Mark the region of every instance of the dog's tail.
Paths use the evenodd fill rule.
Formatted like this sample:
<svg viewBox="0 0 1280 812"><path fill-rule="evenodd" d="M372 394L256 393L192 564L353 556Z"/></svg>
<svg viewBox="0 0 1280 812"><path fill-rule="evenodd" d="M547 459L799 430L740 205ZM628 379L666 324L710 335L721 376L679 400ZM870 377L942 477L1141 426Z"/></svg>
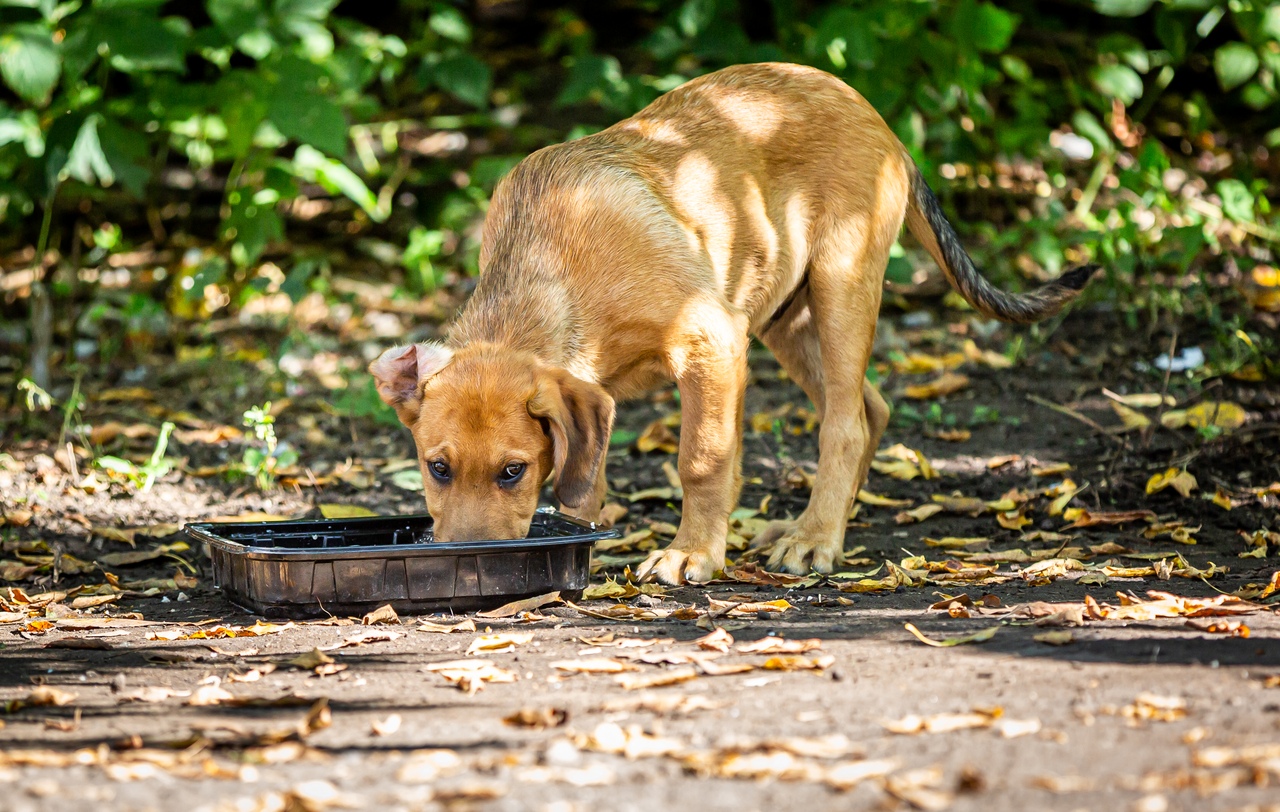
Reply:
<svg viewBox="0 0 1280 812"><path fill-rule="evenodd" d="M982 276L960 243L957 235L942 211L939 202L918 169L913 166L910 202L906 218L907 227L922 244L942 269L948 281L973 307L986 316L1004 321L1023 324L1037 322L1057 313L1077 296L1099 269L1096 265L1080 266L1067 271L1057 279L1034 290L1023 294L1011 294L998 289Z"/></svg>

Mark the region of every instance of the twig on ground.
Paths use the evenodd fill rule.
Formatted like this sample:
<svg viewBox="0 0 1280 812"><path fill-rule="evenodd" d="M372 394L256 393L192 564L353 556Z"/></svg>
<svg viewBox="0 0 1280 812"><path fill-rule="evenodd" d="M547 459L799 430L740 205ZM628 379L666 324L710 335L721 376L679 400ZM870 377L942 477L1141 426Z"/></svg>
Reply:
<svg viewBox="0 0 1280 812"><path fill-rule="evenodd" d="M1105 437L1117 443L1126 449L1130 449L1130 444L1123 438L1113 434L1097 422L1077 411L1032 394L1027 394L1026 399L1033 403L1046 407L1077 420L1088 426Z"/></svg>

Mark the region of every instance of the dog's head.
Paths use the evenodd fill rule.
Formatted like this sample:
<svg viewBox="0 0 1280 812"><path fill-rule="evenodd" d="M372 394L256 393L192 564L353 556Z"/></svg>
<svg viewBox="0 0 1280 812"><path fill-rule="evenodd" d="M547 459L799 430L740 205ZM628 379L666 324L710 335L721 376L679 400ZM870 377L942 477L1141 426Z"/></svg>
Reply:
<svg viewBox="0 0 1280 812"><path fill-rule="evenodd" d="M614 413L614 400L599 386L579 379L562 369L542 364L533 355L492 345L471 345L455 351L439 344L425 343L389 349L370 365L379 394L413 433L423 477L426 505L434 520L436 542L521 538L527 534L543 482L554 472L555 497L568 508L580 508L592 497L596 478L608 445Z"/></svg>

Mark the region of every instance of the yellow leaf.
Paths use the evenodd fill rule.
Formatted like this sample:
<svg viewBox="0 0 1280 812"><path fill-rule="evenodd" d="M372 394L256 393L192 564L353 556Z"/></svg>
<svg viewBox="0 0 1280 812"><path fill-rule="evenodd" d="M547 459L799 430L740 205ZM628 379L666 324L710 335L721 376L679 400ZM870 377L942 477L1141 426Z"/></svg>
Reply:
<svg viewBox="0 0 1280 812"><path fill-rule="evenodd" d="M478 636L473 640L466 651L466 656L471 656L480 652L501 652L513 650L516 646L526 644L533 639L533 633L523 633L513 632Z"/></svg>
<svg viewBox="0 0 1280 812"><path fill-rule="evenodd" d="M925 504L911 510L899 512L895 517L896 524L907 524L923 521L936 514L942 512L943 506L939 504Z"/></svg>
<svg viewBox="0 0 1280 812"><path fill-rule="evenodd" d="M1140 393L1121 395L1104 389L1103 394L1113 401L1129 407L1142 408L1157 408L1163 403L1167 405L1173 405L1175 401L1172 396L1155 393Z"/></svg>
<svg viewBox="0 0 1280 812"><path fill-rule="evenodd" d="M1151 420L1146 416L1122 404L1113 401L1110 405L1122 421L1125 431L1138 430L1144 429L1151 425Z"/></svg>
<svg viewBox="0 0 1280 812"><path fill-rule="evenodd" d="M911 623L906 623L903 627L924 644L934 647L950 647L958 645L984 642L991 639L999 629L999 626L993 626L965 636L954 638L949 638L939 641L927 637Z"/></svg>
<svg viewBox="0 0 1280 812"><path fill-rule="evenodd" d="M339 504L320 504L319 508L323 517L327 519L343 519L369 517L378 516L376 512L362 506Z"/></svg>
<svg viewBox="0 0 1280 812"><path fill-rule="evenodd" d="M967 360L965 355L960 353L953 353L943 356L934 356L923 353L913 352L901 359L892 362L895 371L904 374L918 374L944 371L959 366Z"/></svg>
<svg viewBox="0 0 1280 812"><path fill-rule="evenodd" d="M1062 462L1060 463L1051 463L1038 467L1033 467L1031 470L1032 475L1039 477L1055 476L1072 470L1073 466L1068 463Z"/></svg>
<svg viewBox="0 0 1280 812"><path fill-rule="evenodd" d="M1007 369L1013 367L1013 361L1005 355L991 350L980 350L971 338L963 344L963 353L969 360L980 363L994 369Z"/></svg>
<svg viewBox="0 0 1280 812"><path fill-rule="evenodd" d="M1233 509L1233 504L1230 496L1221 486L1217 487L1211 502L1225 510L1229 510Z"/></svg>
<svg viewBox="0 0 1280 812"><path fill-rule="evenodd" d="M1207 401L1189 409L1166 412L1162 417L1161 421L1164 426L1170 428L1180 428L1186 426L1193 428L1203 428L1211 425L1226 430L1233 430L1244 424L1246 416L1244 409L1237 404L1230 402Z"/></svg>
<svg viewBox="0 0 1280 812"><path fill-rule="evenodd" d="M649 424L635 442L636 449L643 453L658 451L669 454L674 454L678 452L679 440L671 429L663 420L659 419Z"/></svg>
<svg viewBox="0 0 1280 812"><path fill-rule="evenodd" d="M935 399L956 393L968 387L970 382L968 376L958 373L948 372L926 384L909 386L904 389L904 394L907 398L919 400Z"/></svg>
<svg viewBox="0 0 1280 812"><path fill-rule="evenodd" d="M988 543L992 540L987 537L945 537L937 539L925 537L923 540L926 545L932 547L938 547L946 549L960 549L977 546Z"/></svg>
<svg viewBox="0 0 1280 812"><path fill-rule="evenodd" d="M1020 530L1025 526L1033 523L1031 519L1027 517L1023 511L1009 511L998 513L996 518L1001 527L1011 530Z"/></svg>
<svg viewBox="0 0 1280 812"><path fill-rule="evenodd" d="M1175 468L1169 468L1165 472L1152 476L1146 484L1146 494L1151 495L1171 487L1185 498L1189 497L1192 491L1196 490L1197 484L1195 477L1186 471Z"/></svg>
<svg viewBox="0 0 1280 812"><path fill-rule="evenodd" d="M913 500L909 499L895 499L879 495L860 489L857 495L857 501L868 505L890 507L905 507L913 504Z"/></svg>
<svg viewBox="0 0 1280 812"><path fill-rule="evenodd" d="M909 481L921 475L921 471L918 466L910 462L899 460L876 460L872 462L871 467L878 472L900 480Z"/></svg>

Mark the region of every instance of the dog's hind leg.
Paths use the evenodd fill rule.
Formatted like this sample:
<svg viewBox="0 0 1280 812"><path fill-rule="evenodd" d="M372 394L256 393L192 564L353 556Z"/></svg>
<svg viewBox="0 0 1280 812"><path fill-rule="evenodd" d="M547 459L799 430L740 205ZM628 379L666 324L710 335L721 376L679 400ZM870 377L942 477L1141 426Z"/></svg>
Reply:
<svg viewBox="0 0 1280 812"><path fill-rule="evenodd" d="M770 350L790 379L801 388L814 406L819 423L825 411L825 396L822 379L821 354L817 331L809 303L807 280L784 312L780 313L771 325L759 334L760 341Z"/></svg>
<svg viewBox="0 0 1280 812"><path fill-rule="evenodd" d="M678 584L684 581L708 581L724 564L729 518L740 494L743 402L747 373L748 328L746 315L722 303L703 301L689 304L691 311L683 321L692 332L676 339L670 360L680 392L682 418L678 468L684 492L683 513L677 535L667 549L652 553L636 572L642 578L655 577L666 583Z"/></svg>
<svg viewBox="0 0 1280 812"><path fill-rule="evenodd" d="M764 538L774 542L768 565L798 574L811 569L829 573L842 554L847 516L887 422L888 410L878 393L865 381L879 308L883 274L890 248L902 221L870 213L861 218L852 218L831 229L818 246L810 265L809 298L819 351L823 405L819 442L818 472L808 506L790 527L776 529Z"/></svg>

